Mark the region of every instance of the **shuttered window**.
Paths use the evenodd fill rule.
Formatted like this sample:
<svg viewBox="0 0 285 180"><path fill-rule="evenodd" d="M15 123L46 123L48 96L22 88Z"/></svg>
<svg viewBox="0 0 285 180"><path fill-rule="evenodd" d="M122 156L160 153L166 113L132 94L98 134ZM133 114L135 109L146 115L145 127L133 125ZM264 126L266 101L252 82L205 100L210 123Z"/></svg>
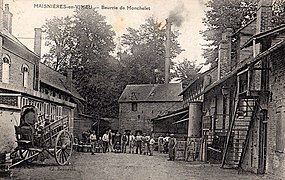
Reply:
<svg viewBox="0 0 285 180"><path fill-rule="evenodd" d="M27 65L25 63L22 67L23 79L23 86L27 88L28 86L28 79L29 69Z"/></svg>
<svg viewBox="0 0 285 180"><path fill-rule="evenodd" d="M2 68L2 82L5 83L9 83L10 69L10 59L8 57L4 57L3 59Z"/></svg>

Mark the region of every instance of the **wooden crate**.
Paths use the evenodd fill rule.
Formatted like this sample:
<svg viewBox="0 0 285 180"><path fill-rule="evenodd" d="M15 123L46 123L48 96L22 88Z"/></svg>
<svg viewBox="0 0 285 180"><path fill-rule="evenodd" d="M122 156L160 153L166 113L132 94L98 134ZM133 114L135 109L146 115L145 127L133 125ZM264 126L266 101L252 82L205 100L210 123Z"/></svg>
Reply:
<svg viewBox="0 0 285 180"><path fill-rule="evenodd" d="M179 151L185 151L187 143L187 141L177 141L176 146L176 150Z"/></svg>
<svg viewBox="0 0 285 180"><path fill-rule="evenodd" d="M178 150L176 150L175 155L175 160L179 160L184 161L185 159L185 151L183 150L184 151Z"/></svg>

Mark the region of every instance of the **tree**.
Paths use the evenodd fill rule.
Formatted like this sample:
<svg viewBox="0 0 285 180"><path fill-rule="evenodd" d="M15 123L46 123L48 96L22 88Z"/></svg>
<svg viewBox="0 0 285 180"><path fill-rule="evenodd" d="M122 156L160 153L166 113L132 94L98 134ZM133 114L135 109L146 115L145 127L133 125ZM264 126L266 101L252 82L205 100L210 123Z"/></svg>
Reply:
<svg viewBox="0 0 285 180"><path fill-rule="evenodd" d="M64 18L57 18L47 21L44 27L47 33L47 37L51 42L51 48L49 53L44 57L49 57L49 64L57 71L64 72L67 67L72 67L74 81L80 94L85 98L90 106L88 113L90 114L102 116L117 117L118 109L117 100L119 96L116 83L117 79L116 73L118 70L118 61L109 54L115 49L115 44L113 38L115 34L111 26L106 23L105 19L106 18L93 9L84 10L76 11L73 16Z"/></svg>
<svg viewBox="0 0 285 180"><path fill-rule="evenodd" d="M186 85L186 86L194 80L194 79L197 75L201 68L201 66L199 65L197 65L197 61L190 61L185 58L184 57L183 61L176 64L175 64L174 68L175 72L174 71L174 76L179 77L182 81L183 86Z"/></svg>
<svg viewBox="0 0 285 180"><path fill-rule="evenodd" d="M129 28L127 29L128 33L122 36L122 46L124 47L125 51L120 55L122 64L124 64L128 74L129 79L129 83L156 83L160 83L164 82L164 75L165 49L166 31L162 24L157 22L153 17L147 18L145 24L143 24L137 29ZM177 54L181 53L182 50L177 40L179 33L177 32L172 32L171 37L171 59L175 58Z"/></svg>
<svg viewBox="0 0 285 180"><path fill-rule="evenodd" d="M75 49L74 49L76 45L76 39L72 36L73 28L75 24L71 17L68 16L63 18L54 17L53 19L47 20L45 25L43 26L43 30L46 34L46 39L49 39L48 44L50 49L48 54L43 55L43 62L50 67L57 71L67 66Z"/></svg>
<svg viewBox="0 0 285 180"><path fill-rule="evenodd" d="M273 26L277 26L281 24L284 24L285 22L285 0L277 0L273 1L273 13L272 22Z"/></svg>
<svg viewBox="0 0 285 180"><path fill-rule="evenodd" d="M222 32L228 27L233 28L234 32L239 29L248 22L255 17L256 13L257 3L256 5L256 0L211 0L205 5L210 9L206 11L205 19L203 17L203 22L207 27L206 31L201 32L205 39L211 43L205 45L203 55L207 63L217 64L215 62L218 56L217 48L222 36Z"/></svg>

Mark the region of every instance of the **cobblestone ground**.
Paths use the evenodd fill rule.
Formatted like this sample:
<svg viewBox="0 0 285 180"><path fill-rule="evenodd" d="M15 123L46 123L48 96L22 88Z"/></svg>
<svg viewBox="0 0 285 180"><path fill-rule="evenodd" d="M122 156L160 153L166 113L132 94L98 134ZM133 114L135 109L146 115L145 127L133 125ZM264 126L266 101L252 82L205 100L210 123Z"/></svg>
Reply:
<svg viewBox="0 0 285 180"><path fill-rule="evenodd" d="M236 170L222 169L215 165L204 164L196 162L172 161L167 161L167 156L155 153L154 156L149 156L133 154L98 153L92 156L90 153L82 153L74 152L69 166L57 166L53 159L47 161L45 166L41 165L31 165L19 167L12 169L12 178L6 178L4 179L35 180L46 179L51 180L55 179L94 180L101 180L99 179L108 180L169 180L173 179L184 180L220 180L224 179L231 180L248 180L269 179L265 176L257 176L253 174L245 173L239 174Z"/></svg>

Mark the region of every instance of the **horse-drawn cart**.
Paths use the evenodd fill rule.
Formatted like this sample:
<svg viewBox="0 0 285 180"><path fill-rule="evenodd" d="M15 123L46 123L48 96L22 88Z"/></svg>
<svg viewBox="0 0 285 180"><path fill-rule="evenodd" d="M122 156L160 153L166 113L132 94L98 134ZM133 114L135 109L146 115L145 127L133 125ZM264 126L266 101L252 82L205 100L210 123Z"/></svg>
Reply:
<svg viewBox="0 0 285 180"><path fill-rule="evenodd" d="M12 164L8 166L8 169L13 167L21 163L26 162L32 162L38 160L43 160L50 156L54 157L58 165L64 165L68 164L70 158L72 153L72 137L69 131L69 121L67 116L59 119L52 122L46 119L45 119L44 115L38 116L37 113L37 108L30 105L22 107L20 122L19 126L15 126L17 146L11 154Z"/></svg>

